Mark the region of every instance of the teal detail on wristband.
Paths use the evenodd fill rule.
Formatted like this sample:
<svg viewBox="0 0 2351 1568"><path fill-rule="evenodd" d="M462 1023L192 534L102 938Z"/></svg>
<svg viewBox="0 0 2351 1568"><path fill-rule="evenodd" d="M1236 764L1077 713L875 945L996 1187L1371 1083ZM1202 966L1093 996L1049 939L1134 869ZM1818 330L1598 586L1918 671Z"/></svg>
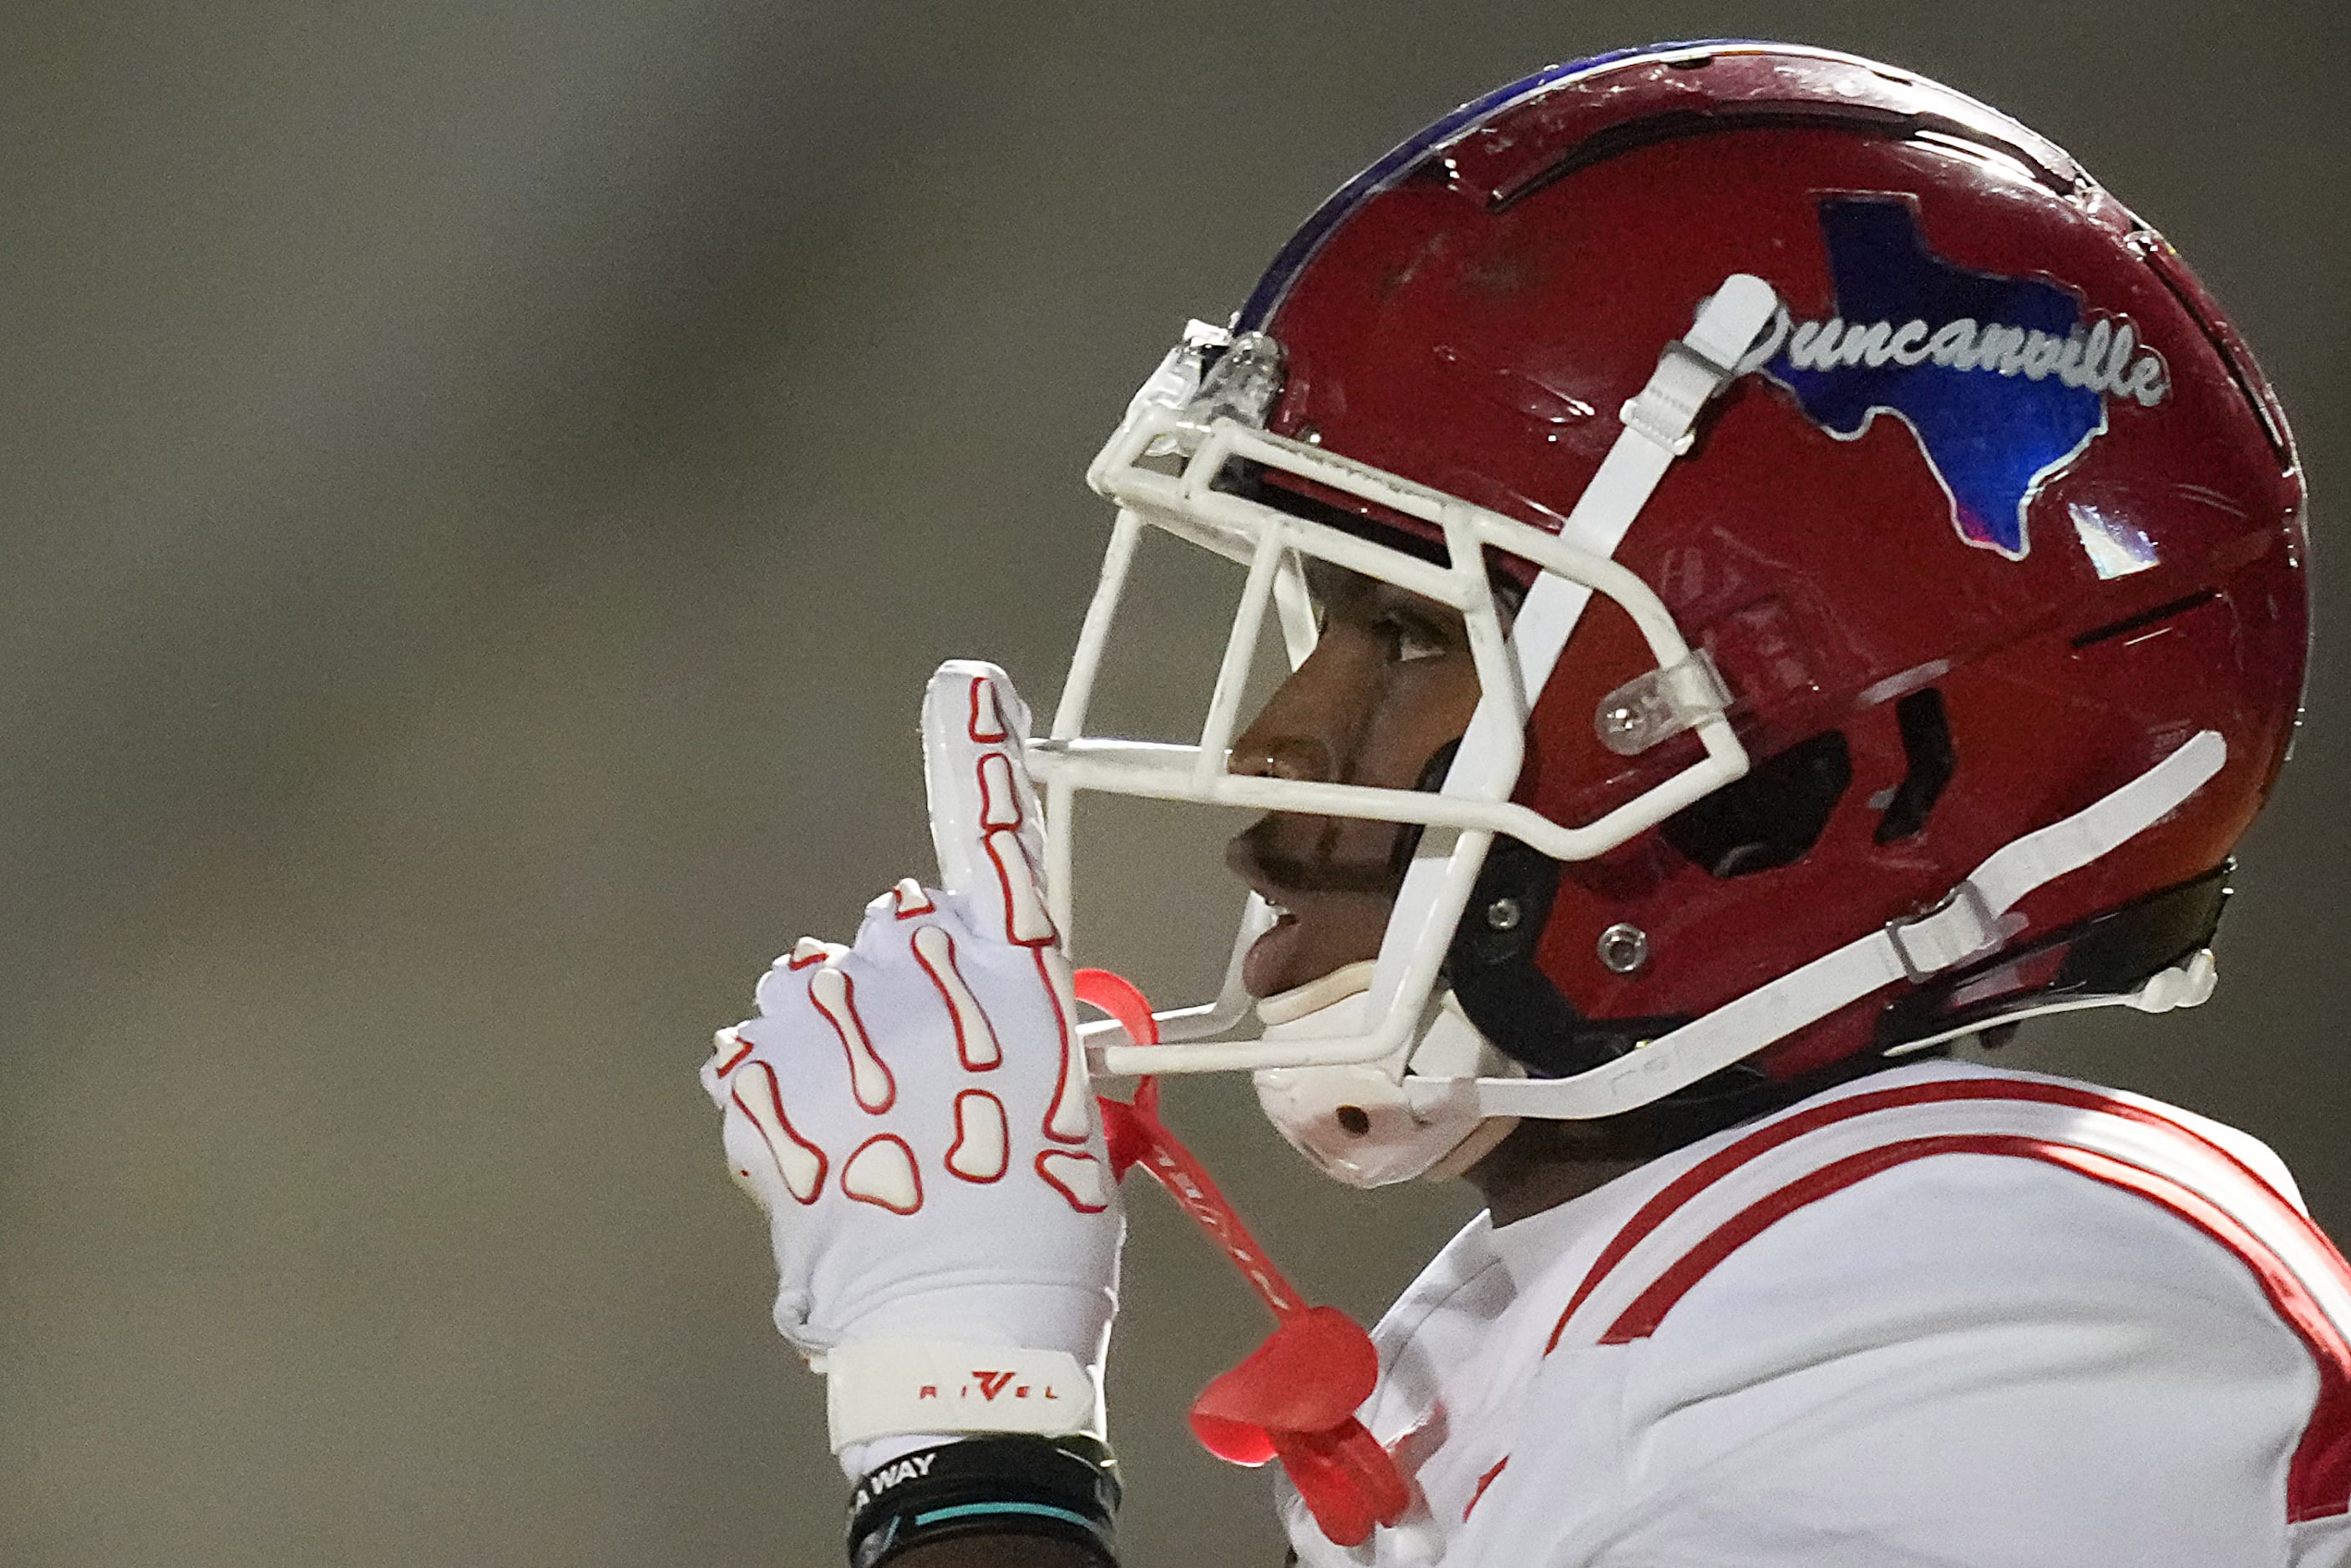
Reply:
<svg viewBox="0 0 2351 1568"><path fill-rule="evenodd" d="M916 1528L956 1519L978 1516L1015 1514L1049 1517L1078 1525L1092 1532L1100 1532L1099 1522L1075 1511L1048 1505L1016 1502L981 1502L954 1506L923 1512L914 1516L913 1522Z"/></svg>

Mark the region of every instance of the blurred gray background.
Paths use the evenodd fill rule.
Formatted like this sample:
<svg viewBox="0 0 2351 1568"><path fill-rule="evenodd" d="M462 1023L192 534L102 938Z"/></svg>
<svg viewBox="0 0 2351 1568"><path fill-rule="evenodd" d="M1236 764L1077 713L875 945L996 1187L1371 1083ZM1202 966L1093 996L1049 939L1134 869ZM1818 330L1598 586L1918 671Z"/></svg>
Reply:
<svg viewBox="0 0 2351 1568"><path fill-rule="evenodd" d="M978 5L660 0L227 4L13 6L0 23L0 1562L28 1568L346 1564L814 1564L836 1561L841 1486L823 1448L820 1392L766 1324L772 1277L754 1214L726 1182L694 1069L768 959L806 929L847 932L863 898L928 859L913 726L922 678L943 655L987 655L1049 701L1106 530L1081 467L1186 315L1221 316L1326 189L1451 104L1550 60L1657 36L1780 36L1879 54L2001 104L2054 137L2179 243L2252 339L2294 413L2314 483L2321 635L2302 751L2243 852L2217 1001L2196 1014L2037 1027L2012 1059L2147 1089L2248 1127L2287 1155L2336 1234L2351 1231L2350 1080L2338 1053L2350 723L2333 504L2346 467L2345 8L2335 0L2265 4L1406 3ZM1262 1480L1194 1450L1180 1417L1193 1392L1263 1332L1258 1308L1154 1193L1139 1193L1113 1386L1134 1564L1275 1563ZM1464 1189L1350 1195L1308 1176L1228 1083L1179 1085L1171 1108L1308 1290L1370 1315L1473 1206ZM1125 855L1162 896L1095 922L1108 953L1162 991L1216 967L1235 896L1216 880L1214 824L1137 828ZM1196 659L1221 628L1167 616L1169 658Z"/></svg>

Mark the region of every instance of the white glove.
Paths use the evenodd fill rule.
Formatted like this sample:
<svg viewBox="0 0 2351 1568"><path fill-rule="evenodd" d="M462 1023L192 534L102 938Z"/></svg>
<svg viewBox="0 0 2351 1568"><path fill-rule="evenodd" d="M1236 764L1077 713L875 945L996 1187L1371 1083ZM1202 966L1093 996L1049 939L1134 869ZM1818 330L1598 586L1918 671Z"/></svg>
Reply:
<svg viewBox="0 0 2351 1568"><path fill-rule="evenodd" d="M925 764L942 889L923 889L910 877L870 905L852 949L803 938L758 984L758 1018L721 1033L701 1080L720 1109L730 1169L768 1213L780 1280L775 1323L826 1375L833 1449L899 1433L1100 1431L1100 1366L1114 1303L1123 1221L1076 1028L1069 971L1039 886L1042 818L1021 758L1029 716L1001 670L981 662L950 661L931 679L923 711Z"/></svg>

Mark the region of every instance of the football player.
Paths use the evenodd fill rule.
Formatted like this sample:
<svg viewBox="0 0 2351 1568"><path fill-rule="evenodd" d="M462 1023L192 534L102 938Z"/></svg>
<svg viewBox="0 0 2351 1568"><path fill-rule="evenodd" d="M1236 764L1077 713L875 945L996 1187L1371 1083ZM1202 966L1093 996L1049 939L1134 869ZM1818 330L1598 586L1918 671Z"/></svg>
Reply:
<svg viewBox="0 0 2351 1568"><path fill-rule="evenodd" d="M858 1568L1114 1562L1098 1383L1119 1264L1119 1170L1144 1163L1225 1240L1281 1315L1281 1330L1195 1409L1200 1436L1230 1458L1280 1460L1280 1508L1298 1561L1326 1565L2336 1564L2351 1562L2351 1279L2272 1154L2242 1134L2130 1094L1950 1060L1949 1044L2067 1008L2192 1006L2209 994L2231 849L2270 790L2294 727L2307 640L2302 483L2283 414L2234 330L2168 244L2045 140L1976 101L1903 71L1812 48L1738 43L1648 48L1548 69L1447 115L1340 189L1282 250L1228 328L1194 327L1139 393L1089 477L1119 509L1108 557L1049 734L992 666L946 666L924 706L938 877L877 899L851 947L802 940L705 1069L733 1168L771 1214L781 1329L824 1373ZM1489 1201L1382 1321L1370 1345L1294 1297L1142 1101L1095 1106L1094 1075L1249 1070L1273 1124L1322 1169L1360 1186L1460 1174ZM1071 970L1069 814L1081 790L1261 808L1229 858L1252 892L1223 996L1153 1016L1114 979ZM1151 529L1242 562L1248 581L1196 746L1092 734L1088 706L1139 536ZM1293 672L1244 726L1246 678L1270 626Z"/></svg>

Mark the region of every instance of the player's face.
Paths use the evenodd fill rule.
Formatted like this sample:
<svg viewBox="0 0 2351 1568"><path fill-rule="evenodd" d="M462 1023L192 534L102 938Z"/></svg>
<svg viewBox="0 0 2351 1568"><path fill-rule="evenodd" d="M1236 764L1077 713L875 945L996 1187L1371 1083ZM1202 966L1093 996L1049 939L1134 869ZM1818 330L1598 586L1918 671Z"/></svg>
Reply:
<svg viewBox="0 0 2351 1568"><path fill-rule="evenodd" d="M1464 734L1480 691L1459 613L1400 588L1313 561L1307 576L1320 610L1321 633L1315 650L1280 686L1234 745L1229 765L1235 774L1407 789L1422 784L1438 752ZM1351 962L1374 957L1415 841L1416 829L1378 821L1274 814L1232 839L1227 863L1281 912L1279 921L1246 955L1243 979L1249 993L1262 997L1303 985Z"/></svg>

